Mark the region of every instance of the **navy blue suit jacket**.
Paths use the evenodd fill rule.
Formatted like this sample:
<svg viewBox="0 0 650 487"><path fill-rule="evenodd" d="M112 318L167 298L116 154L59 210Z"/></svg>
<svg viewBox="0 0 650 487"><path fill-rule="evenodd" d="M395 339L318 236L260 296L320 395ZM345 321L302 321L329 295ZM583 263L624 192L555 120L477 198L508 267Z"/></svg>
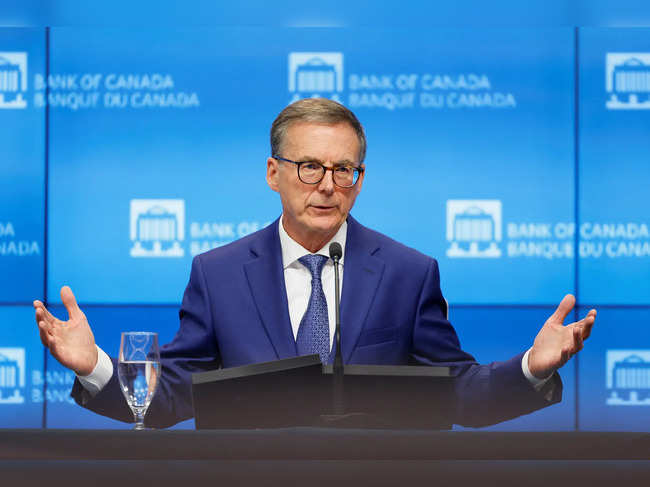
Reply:
<svg viewBox="0 0 650 487"><path fill-rule="evenodd" d="M521 369L522 353L505 362L479 366L472 356L462 351L455 331L446 318L446 304L440 289L438 266L435 260L365 227L349 216L344 262L344 276L341 301L342 349L344 362L350 364L392 364L451 365L455 374L458 405L456 423L477 426L505 420L557 402L561 397L561 381L555 376L553 398L549 401L528 382ZM173 341L161 348L162 378L147 415L147 425L162 427L192 417L191 374L195 372L295 357L297 353L289 316L277 220L272 225L235 242L195 257L180 311L180 327ZM78 403L101 414L126 421L132 421L132 415L121 395L115 366L112 380L93 398L89 398L77 380L71 394Z"/></svg>

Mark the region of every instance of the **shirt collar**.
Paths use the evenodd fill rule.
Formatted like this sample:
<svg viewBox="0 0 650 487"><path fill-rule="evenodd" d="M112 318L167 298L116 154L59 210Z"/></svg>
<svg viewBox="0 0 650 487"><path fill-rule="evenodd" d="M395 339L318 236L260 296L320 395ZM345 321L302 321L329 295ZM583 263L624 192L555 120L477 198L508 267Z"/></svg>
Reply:
<svg viewBox="0 0 650 487"><path fill-rule="evenodd" d="M279 220L279 234L282 252L283 268L284 270L296 263L303 256L311 253L290 237L284 228L282 222L282 216ZM325 244L316 254L320 254L329 257L329 244L335 241L340 243L343 253L339 262L342 264L345 257L345 249L347 230L347 223L345 220L332 239Z"/></svg>

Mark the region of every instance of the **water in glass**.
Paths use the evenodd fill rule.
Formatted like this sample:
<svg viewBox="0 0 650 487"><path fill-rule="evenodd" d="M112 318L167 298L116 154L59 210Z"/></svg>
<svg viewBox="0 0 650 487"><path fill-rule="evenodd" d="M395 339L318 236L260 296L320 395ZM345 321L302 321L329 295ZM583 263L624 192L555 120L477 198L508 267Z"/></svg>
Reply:
<svg viewBox="0 0 650 487"><path fill-rule="evenodd" d="M118 376L121 388L128 404L134 413L135 421L135 429L144 429L144 417L155 393L160 375L160 362L157 333L147 332L123 332L122 336L118 366Z"/></svg>

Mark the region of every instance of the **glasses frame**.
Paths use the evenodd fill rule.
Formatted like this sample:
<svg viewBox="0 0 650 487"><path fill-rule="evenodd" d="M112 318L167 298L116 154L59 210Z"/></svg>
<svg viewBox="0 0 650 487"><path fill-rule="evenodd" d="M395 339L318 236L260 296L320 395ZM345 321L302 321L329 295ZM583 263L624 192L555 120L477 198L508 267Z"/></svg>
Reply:
<svg viewBox="0 0 650 487"><path fill-rule="evenodd" d="M318 184L323 180L327 171L332 171L332 180L335 185L342 188L350 188L354 187L360 178L364 171L364 168L361 166L356 167L353 169L359 173L355 181L352 185L346 186L337 183L334 177L334 171L337 167L327 167L317 161L295 161L288 159L275 155L271 157L280 161L291 163L296 165L298 178L302 183L311 185ZM317 164L321 166L324 170L321 177L318 181L312 182L307 182L302 179L300 175L300 169L301 165L306 163Z"/></svg>

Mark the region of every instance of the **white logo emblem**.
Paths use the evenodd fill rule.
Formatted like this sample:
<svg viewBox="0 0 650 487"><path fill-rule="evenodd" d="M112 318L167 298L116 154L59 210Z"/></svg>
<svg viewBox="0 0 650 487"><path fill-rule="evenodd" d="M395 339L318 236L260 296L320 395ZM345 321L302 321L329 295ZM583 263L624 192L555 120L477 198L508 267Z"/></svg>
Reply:
<svg viewBox="0 0 650 487"><path fill-rule="evenodd" d="M650 350L607 350L606 355L606 385L609 394L606 401L607 405L629 405L638 406L643 405L650 406Z"/></svg>
<svg viewBox="0 0 650 487"><path fill-rule="evenodd" d="M343 91L343 54L334 52L291 52L289 56L289 91L293 93L292 102L305 97L328 97L340 102L338 94Z"/></svg>
<svg viewBox="0 0 650 487"><path fill-rule="evenodd" d="M650 53L606 53L606 89L609 96L605 106L609 109L650 109Z"/></svg>
<svg viewBox="0 0 650 487"><path fill-rule="evenodd" d="M502 240L502 213L501 200L447 200L446 229L446 238L451 243L446 253L449 258L496 258L501 256L501 250L496 244Z"/></svg>
<svg viewBox="0 0 650 487"><path fill-rule="evenodd" d="M131 257L183 257L185 250L180 246L185 236L185 202L181 199L132 199L130 203L130 238L133 243L130 253Z"/></svg>
<svg viewBox="0 0 650 487"><path fill-rule="evenodd" d="M0 109L21 109L26 108L27 104L25 98L27 90L27 52L0 52Z"/></svg>
<svg viewBox="0 0 650 487"><path fill-rule="evenodd" d="M25 387L25 348L0 348L0 404L21 404L25 402L25 398L21 394L20 389Z"/></svg>

